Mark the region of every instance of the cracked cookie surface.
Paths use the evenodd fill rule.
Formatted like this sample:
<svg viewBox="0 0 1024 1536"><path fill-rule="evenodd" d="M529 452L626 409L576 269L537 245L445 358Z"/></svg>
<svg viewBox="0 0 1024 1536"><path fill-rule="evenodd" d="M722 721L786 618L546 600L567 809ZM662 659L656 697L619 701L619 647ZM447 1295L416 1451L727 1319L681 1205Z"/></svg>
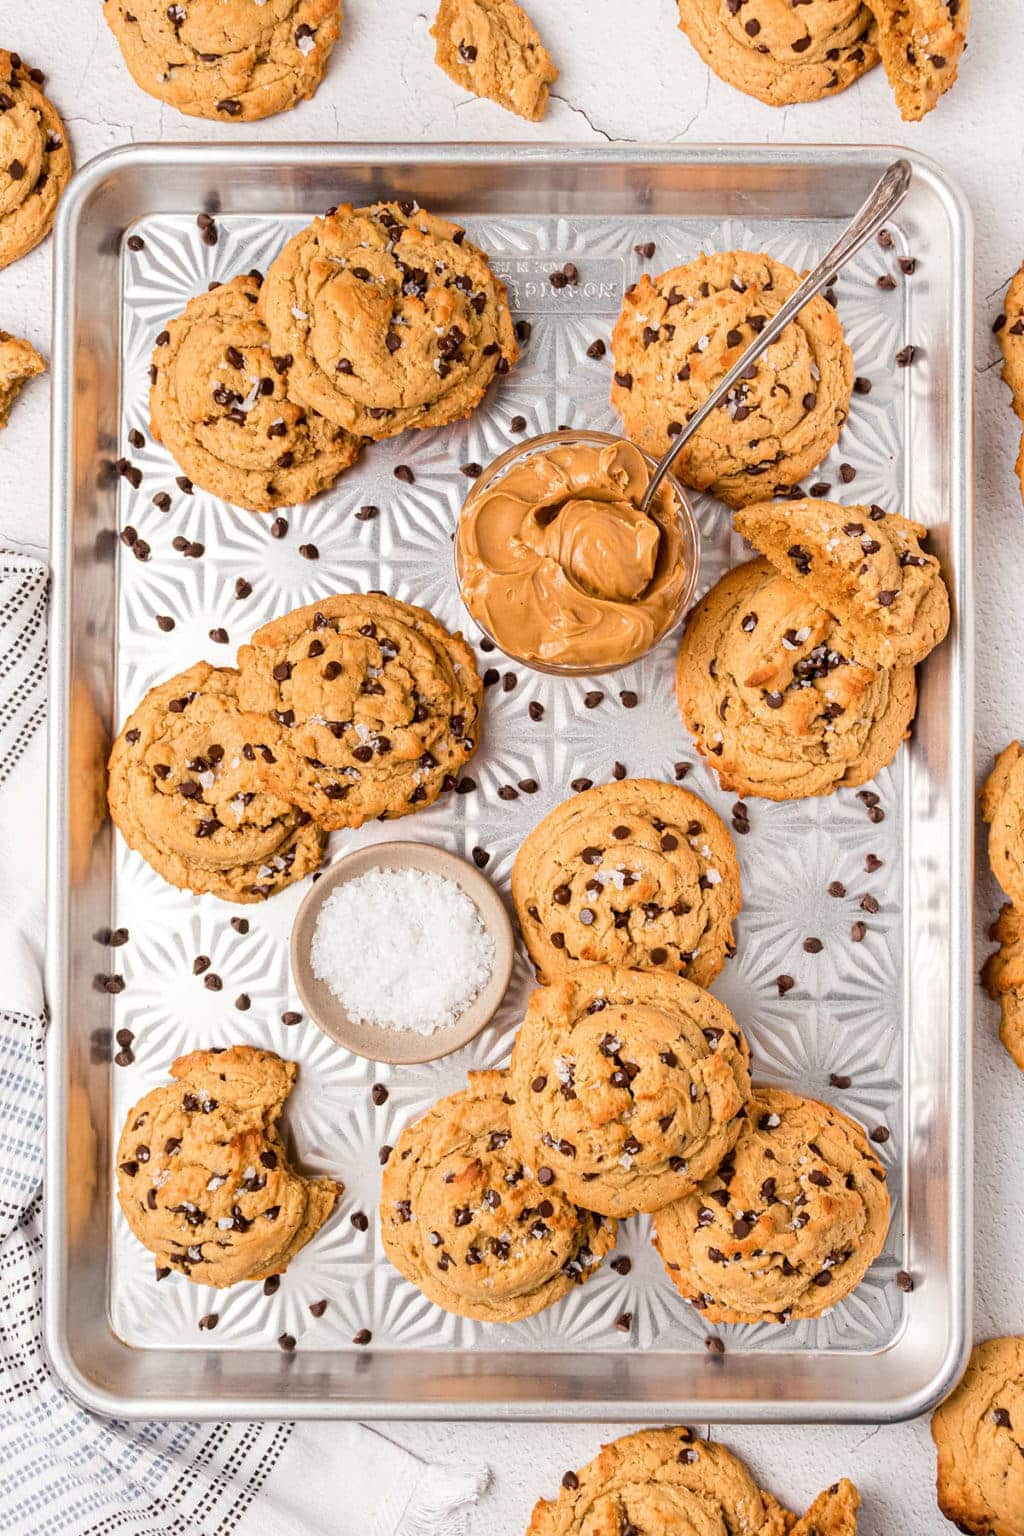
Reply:
<svg viewBox="0 0 1024 1536"><path fill-rule="evenodd" d="M509 1123L512 1083L508 1071L470 1072L466 1089L439 1101L402 1132L389 1157L382 1181L380 1209L383 1246L391 1263L427 1297L450 1312L488 1322L513 1322L533 1315L586 1281L615 1242L616 1223L577 1206L564 1191L545 1187L524 1164L513 1143Z"/></svg>
<svg viewBox="0 0 1024 1536"><path fill-rule="evenodd" d="M988 936L1001 947L987 959L982 972L982 979L991 1000L999 1002L1001 1011L1000 1041L1017 1066L1024 1072L1024 932L1019 909L1011 903L1005 903Z"/></svg>
<svg viewBox="0 0 1024 1536"><path fill-rule="evenodd" d="M269 749L259 757L258 769L267 785L298 805L328 830L359 826L373 817L393 819L425 807L456 785L458 772L474 751L478 740L483 691L472 650L459 634L450 634L428 611L385 596L339 594L280 617L263 626L239 652L239 698L244 708L264 716L263 740Z"/></svg>
<svg viewBox="0 0 1024 1536"><path fill-rule="evenodd" d="M740 875L734 844L723 822L702 799L679 786L652 779L627 779L588 789L557 806L523 841L512 870L512 896L523 937L540 980L551 980L583 963L602 962L629 969L661 969L707 986L734 950L733 921L740 908Z"/></svg>
<svg viewBox="0 0 1024 1536"><path fill-rule="evenodd" d="M750 505L737 511L734 520L735 529L773 563L779 573L833 613L855 638L858 658L888 666L920 663L946 635L950 618L949 598L937 558L920 547L928 532L924 526L876 506L839 504L806 498Z"/></svg>
<svg viewBox="0 0 1024 1536"><path fill-rule="evenodd" d="M329 1217L343 1186L330 1177L306 1177L291 1167L278 1124L296 1076L296 1064L250 1046L235 1046L223 1051L197 1051L175 1061L169 1070L174 1082L151 1090L129 1112L117 1146L118 1199L132 1232L155 1256L158 1269L172 1269L197 1283L223 1287L280 1273Z"/></svg>
<svg viewBox="0 0 1024 1536"><path fill-rule="evenodd" d="M657 1209L691 1190L727 1157L739 1136L750 1087L748 1045L728 1008L705 990L676 976L585 965L551 986L534 991L513 1047L511 1066L514 1103L511 1113L516 1146L541 1180L591 1208L619 1218Z"/></svg>
<svg viewBox="0 0 1024 1536"><path fill-rule="evenodd" d="M12 409L23 386L27 381L46 371L46 362L28 341L18 338L0 329L0 429L6 426Z"/></svg>
<svg viewBox="0 0 1024 1536"><path fill-rule="evenodd" d="M729 571L690 614L677 661L676 694L683 720L724 788L777 801L829 794L839 787L864 785L892 760L909 731L916 705L916 687L913 667L883 667L860 661L854 638L837 619L761 558Z"/></svg>
<svg viewBox="0 0 1024 1536"><path fill-rule="evenodd" d="M288 398L289 359L271 354L269 333L255 311L261 282L247 273L191 299L183 312L162 330L152 355L151 430L194 484L236 505L259 512L307 501L332 484L357 458L362 443L312 410L300 407Z"/></svg>
<svg viewBox="0 0 1024 1536"><path fill-rule="evenodd" d="M981 817L989 825L988 854L992 872L1007 896L1018 905L1024 908L1024 748L1019 741L1013 741L998 755L980 794Z"/></svg>
<svg viewBox="0 0 1024 1536"><path fill-rule="evenodd" d="M253 121L285 110L313 95L322 79L341 28L341 0L180 0L169 5L163 0L104 0L104 15L136 84L145 92L186 114L221 122Z"/></svg>
<svg viewBox="0 0 1024 1536"><path fill-rule="evenodd" d="M0 49L0 271L36 247L51 231L59 201L72 173L72 161L65 128L54 106L40 88L44 78L41 71L30 67L15 53Z"/></svg>
<svg viewBox="0 0 1024 1536"><path fill-rule="evenodd" d="M750 1536L856 1536L857 1488L844 1479L820 1495L800 1522L757 1484L745 1464L721 1445L699 1438L691 1428L643 1429L604 1445L597 1457L576 1472L566 1474L557 1498L537 1502L525 1536L620 1536L627 1532L642 1536L719 1536L739 1532Z"/></svg>
<svg viewBox="0 0 1024 1536"><path fill-rule="evenodd" d="M513 0L442 0L430 33L436 40L436 63L456 84L528 120L539 121L545 114L549 96L548 87L557 81L559 73L527 13Z"/></svg>
<svg viewBox="0 0 1024 1536"><path fill-rule="evenodd" d="M710 69L727 83L768 104L782 106L811 101L842 91L879 61L874 18L864 0L803 0L799 6L780 0L679 0L679 25Z"/></svg>
<svg viewBox="0 0 1024 1536"><path fill-rule="evenodd" d="M622 417L627 435L640 447L660 459L682 427L799 284L797 272L765 255L735 251L706 255L654 278L645 274L627 294L613 332L614 374L611 401ZM823 460L837 440L849 410L853 381L852 356L834 308L819 294L800 313L680 451L672 470L685 483L737 507L789 490Z"/></svg>
<svg viewBox="0 0 1024 1536"><path fill-rule="evenodd" d="M324 841L322 830L292 801L268 791L256 766L265 751L266 720L244 711L238 702L239 673L202 662L149 690L123 726L109 757L108 799L111 816L126 842L172 885L237 903L263 900L319 867Z"/></svg>
<svg viewBox="0 0 1024 1536"><path fill-rule="evenodd" d="M655 1245L677 1290L711 1323L781 1322L818 1316L851 1293L882 1250L891 1213L884 1172L859 1124L827 1104L779 1089L757 1086L734 1149L696 1191L655 1213Z"/></svg>
<svg viewBox="0 0 1024 1536"><path fill-rule="evenodd" d="M467 240L463 228L426 212L413 202L392 202L359 209L344 204L293 237L270 265L260 298L260 313L271 333L274 353L293 356L289 386L292 397L354 434L380 439L410 428L433 428L471 414L496 375L507 372L518 356L505 287L494 274L484 253Z"/></svg>
<svg viewBox="0 0 1024 1536"><path fill-rule="evenodd" d="M961 1382L933 1414L931 1429L937 1452L937 1492L940 1511L962 1531L978 1536L1021 1536L1024 1531L1024 1339L1005 1335L976 1344Z"/></svg>
<svg viewBox="0 0 1024 1536"><path fill-rule="evenodd" d="M919 120L934 108L940 98L956 81L960 59L966 45L970 14L970 0L866 0L877 22L877 45L890 86L904 121Z"/></svg>

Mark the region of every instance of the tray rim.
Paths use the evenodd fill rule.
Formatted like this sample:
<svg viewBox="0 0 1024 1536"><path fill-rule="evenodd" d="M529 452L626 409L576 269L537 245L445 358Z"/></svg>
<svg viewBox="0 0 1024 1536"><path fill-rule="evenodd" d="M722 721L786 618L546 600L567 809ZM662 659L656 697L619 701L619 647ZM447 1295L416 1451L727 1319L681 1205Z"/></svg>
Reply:
<svg viewBox="0 0 1024 1536"><path fill-rule="evenodd" d="M45 1047L44 1288L43 1339L52 1369L73 1399L90 1411L111 1418L436 1420L525 1421L602 1421L749 1423L894 1423L918 1417L936 1405L961 1376L971 1347L973 1299L973 1102L971 1044L973 1027L974 699L973 434L973 217L964 192L934 159L902 146L841 144L755 145L738 143L585 145L564 142L416 143L199 141L118 146L88 161L74 176L58 208L53 253L53 330L51 376L51 592L48 694L46 991L49 1023ZM959 660L960 749L951 760L951 852L971 875L950 893L950 927L958 960L952 1010L964 1026L947 1044L952 1084L949 1180L951 1335L931 1381L882 1405L853 1401L718 1399L603 1401L581 1396L559 1402L491 1398L383 1403L333 1397L203 1396L164 1398L117 1393L93 1378L74 1356L64 1321L69 1297L62 1234L67 1216L61 1128L66 1121L68 1057L66 1027L69 994L67 842L67 720L70 682L71 466L74 246L78 223L90 199L106 180L126 170L228 166L239 161L273 167L442 165L453 162L479 167L507 163L653 167L737 165L745 168L881 166L892 155L904 155L946 208L958 258L950 275L952 347L950 473L951 500L960 515L952 530L958 553L956 602Z"/></svg>

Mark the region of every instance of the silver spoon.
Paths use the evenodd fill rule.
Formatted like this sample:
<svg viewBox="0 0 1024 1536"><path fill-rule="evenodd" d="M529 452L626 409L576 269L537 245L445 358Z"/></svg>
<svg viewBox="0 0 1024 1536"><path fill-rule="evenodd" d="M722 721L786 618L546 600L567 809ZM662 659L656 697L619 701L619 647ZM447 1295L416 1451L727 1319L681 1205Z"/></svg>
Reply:
<svg viewBox="0 0 1024 1536"><path fill-rule="evenodd" d="M761 356L809 301L828 285L831 277L847 263L880 228L905 198L911 183L912 167L905 159L899 159L889 166L847 228L834 245L802 281L791 296L754 339L734 365L684 425L657 466L641 503L641 510L648 511L664 477L669 473L679 451L724 399L752 362Z"/></svg>

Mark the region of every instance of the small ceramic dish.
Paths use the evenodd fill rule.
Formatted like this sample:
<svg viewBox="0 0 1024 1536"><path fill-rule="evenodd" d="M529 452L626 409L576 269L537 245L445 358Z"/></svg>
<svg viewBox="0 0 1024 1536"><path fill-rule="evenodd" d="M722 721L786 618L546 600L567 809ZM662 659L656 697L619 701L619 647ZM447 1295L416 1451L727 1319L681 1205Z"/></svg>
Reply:
<svg viewBox="0 0 1024 1536"><path fill-rule="evenodd" d="M297 991L307 1014L332 1041L364 1058L394 1065L424 1063L447 1055L467 1045L490 1020L507 991L514 958L514 938L511 922L501 898L486 876L465 860L432 845L401 841L377 844L354 851L329 866L308 892L295 915L290 946L291 968ZM314 932L323 903L340 884L375 868L392 870L413 868L453 880L473 902L495 948L494 967L486 985L451 1026L428 1034L385 1027L351 1019L337 995L314 974L311 957Z"/></svg>

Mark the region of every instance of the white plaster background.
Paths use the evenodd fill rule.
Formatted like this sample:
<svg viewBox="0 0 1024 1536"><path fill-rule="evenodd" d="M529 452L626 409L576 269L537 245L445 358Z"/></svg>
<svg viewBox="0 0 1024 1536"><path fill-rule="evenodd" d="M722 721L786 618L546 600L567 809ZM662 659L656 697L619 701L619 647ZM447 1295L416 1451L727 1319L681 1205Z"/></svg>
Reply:
<svg viewBox="0 0 1024 1536"><path fill-rule="evenodd" d="M1021 0L979 0L959 84L922 125L902 124L880 69L832 101L780 110L764 107L713 78L675 28L676 0L529 0L530 9L563 72L545 123L529 125L459 91L434 67L428 30L434 0L345 0L346 29L319 94L292 113L237 129L237 136L263 140L508 140L600 142L903 142L935 157L960 181L973 207L977 230L977 761L982 774L997 748L1024 729L1020 594L1024 572L1024 512L1012 470L1018 435L998 373L998 349L990 330L1008 280L1024 256L1024 110ZM230 139L234 129L182 117L137 91L102 20L98 0L0 0L0 42L42 68L72 137L76 163L129 141ZM932 1449L926 1421L898 1427L725 1429L722 1439L745 1455L780 1499L798 1509L842 1473L854 1477L864 1494L863 1536L917 1536L951 1530L934 1506ZM1024 1083L996 1041L996 1011L979 993L976 1038L976 1334L1024 1331L1023 1149L1016 1144L1024 1106ZM472 1536L519 1536L537 1496L555 1493L563 1470L588 1460L601 1442L629 1426L395 1425L387 1432L424 1455L488 1461L493 1485L471 1522ZM40 553L47 549L49 402L45 384L32 384L0 439L0 544ZM0 325L50 352L50 244L0 274ZM984 868L977 881L978 953L999 898ZM343 1497L322 1530L343 1530ZM339 1477L339 1490L360 1471L352 1466Z"/></svg>

